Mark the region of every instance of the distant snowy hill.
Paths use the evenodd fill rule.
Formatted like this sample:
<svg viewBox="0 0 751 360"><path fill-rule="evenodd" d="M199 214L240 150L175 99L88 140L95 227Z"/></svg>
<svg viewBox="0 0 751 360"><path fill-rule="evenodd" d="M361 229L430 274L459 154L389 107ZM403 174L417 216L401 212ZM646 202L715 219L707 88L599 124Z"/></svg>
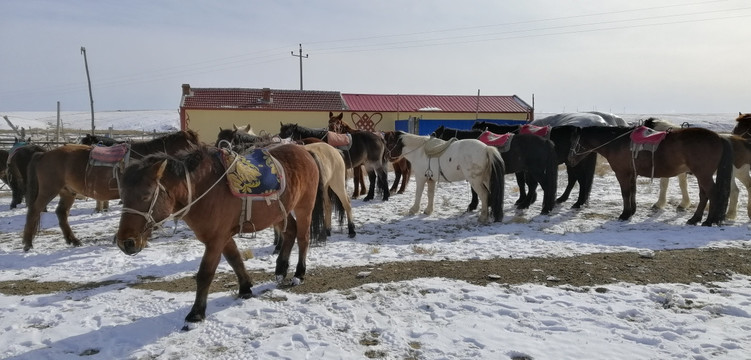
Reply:
<svg viewBox="0 0 751 360"><path fill-rule="evenodd" d="M180 130L178 110L149 110L147 111L113 111L95 112L94 121L97 130L105 130L111 127L116 130L131 130L164 132ZM0 112L0 116L6 116L17 128L34 129L54 129L57 123L57 112ZM61 112L62 127L67 130L84 130L91 129L91 114L87 112ZM12 130L5 120L0 120L0 130Z"/></svg>

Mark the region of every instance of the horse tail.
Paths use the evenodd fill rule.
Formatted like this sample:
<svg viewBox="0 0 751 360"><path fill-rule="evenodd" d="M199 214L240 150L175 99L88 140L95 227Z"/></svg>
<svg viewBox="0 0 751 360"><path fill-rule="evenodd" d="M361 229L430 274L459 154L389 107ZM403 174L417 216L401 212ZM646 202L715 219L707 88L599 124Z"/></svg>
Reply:
<svg viewBox="0 0 751 360"><path fill-rule="evenodd" d="M717 206L714 208L719 212L716 219L710 221L716 221L718 225L724 220L727 210L731 185L731 181L733 181L733 176L734 160L732 144L728 138L721 137L723 150L720 161L718 165L715 186L714 199L710 199L710 205L716 202Z"/></svg>
<svg viewBox="0 0 751 360"><path fill-rule="evenodd" d="M310 154L313 158L319 171L319 178L311 220L310 230L311 238L314 243L320 241L325 241L327 236L326 234L325 225L324 196L328 196L324 188L323 174L321 170L321 162L317 155L309 151Z"/></svg>
<svg viewBox="0 0 751 360"><path fill-rule="evenodd" d="M505 166L502 158L498 150L493 146L487 146L486 150L489 162L490 181L490 185L488 201L488 205L492 212L492 217L494 222L502 221L503 217L504 194L505 186L504 182Z"/></svg>
<svg viewBox="0 0 751 360"><path fill-rule="evenodd" d="M330 197L332 206L338 220L340 227L344 222L346 216L346 212L343 204L341 200L335 192L330 188L328 192L328 196Z"/></svg>
<svg viewBox="0 0 751 360"><path fill-rule="evenodd" d="M26 174L22 174L26 177L26 186L25 201L28 207L33 206L39 194L39 183L36 169L38 163L44 155L44 152L34 152L32 155L26 170ZM40 226L40 217L36 217L36 223L32 224L32 228L38 230Z"/></svg>

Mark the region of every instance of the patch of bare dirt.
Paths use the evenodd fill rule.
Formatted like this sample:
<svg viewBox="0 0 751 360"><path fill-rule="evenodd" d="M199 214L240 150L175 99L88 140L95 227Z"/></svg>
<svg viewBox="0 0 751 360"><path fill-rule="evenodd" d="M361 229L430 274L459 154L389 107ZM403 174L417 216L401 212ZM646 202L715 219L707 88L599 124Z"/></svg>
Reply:
<svg viewBox="0 0 751 360"><path fill-rule="evenodd" d="M439 277L466 281L473 284L484 285L493 282L512 285L526 283L533 283L554 286L566 284L577 287L592 287L619 282L639 284L670 283L708 283L727 280L733 274L751 275L751 250L736 248L696 249L657 251L650 255L629 252L592 254L572 257L476 260L462 261L418 261L386 263L369 266L309 268L303 285L286 289L296 293L319 293L331 290L343 290L369 283L384 283L430 277ZM113 282L96 283L40 282L30 280L26 281L0 281L0 293L11 295L22 295L84 290L109 285ZM147 279L135 284L123 284L134 288L160 290L171 292L195 292L195 281L192 276L175 280ZM233 273L218 273L210 291L215 292L236 290L236 279ZM272 273L250 272L255 284L275 280Z"/></svg>

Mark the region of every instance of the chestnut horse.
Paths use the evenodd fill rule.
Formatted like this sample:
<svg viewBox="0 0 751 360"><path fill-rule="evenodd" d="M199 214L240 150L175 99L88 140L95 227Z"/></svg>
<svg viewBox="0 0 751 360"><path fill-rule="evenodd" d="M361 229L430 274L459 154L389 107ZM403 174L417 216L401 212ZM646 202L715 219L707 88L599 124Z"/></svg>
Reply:
<svg viewBox="0 0 751 360"><path fill-rule="evenodd" d="M347 150L343 150L345 163L348 168L354 168L365 165L370 181L369 191L363 201L371 201L375 196L376 182L378 185L378 190L382 195L382 200L387 201L390 194L387 177L386 166L388 159L385 142L381 137L373 133L366 131L356 130L351 135L351 145ZM294 124L287 124L281 123L280 128L279 137L284 138L290 138L293 140L299 140L311 137L321 139L326 139L328 135L329 131L323 128L317 129L310 128Z"/></svg>
<svg viewBox="0 0 751 360"><path fill-rule="evenodd" d="M227 184L225 168L219 157L224 150L206 146L173 157L166 154L154 154L126 167L121 186L123 209L116 235L117 246L126 254L133 255L145 248L153 228L173 218L181 218L193 231L197 239L206 246L196 277L197 288L194 305L184 320L189 323L205 320L209 288L222 254L237 275L240 298L252 297L252 283L233 237L239 231L252 232L273 226L283 233L283 247L276 261L276 279L280 284L287 275L290 254L297 238L299 256L292 285L302 284L306 270L306 260L311 234L315 237L320 233L317 229L324 221L321 201L317 160L303 147L291 143L268 148L268 152L281 164L287 184L278 199L251 201L250 219L239 225L244 207L242 199L234 196Z"/></svg>
<svg viewBox="0 0 751 360"><path fill-rule="evenodd" d="M593 127L578 128L570 157L573 164L580 158L596 152L605 157L619 182L623 199L623 210L618 219L627 221L636 211L636 176L671 177L689 171L696 176L700 190L699 201L696 211L687 223L693 225L701 220L708 200L710 213L702 225L709 226L716 224L720 225L725 218L727 207L733 168L733 149L729 140L708 129L700 128L677 129L668 133L653 153L646 151L639 151L636 159L632 153L630 135L637 128L602 127ZM716 180L712 177L717 173Z"/></svg>
<svg viewBox="0 0 751 360"><path fill-rule="evenodd" d="M411 173L411 166L409 162L406 158L396 158L388 156L394 171L395 176L394 181L389 191L392 194L403 194L408 183ZM328 130L338 133L352 133L356 130L343 121L343 114L341 113L336 117L330 111ZM353 173L354 191L352 197L354 200L360 195L365 194L365 185L361 167L353 168ZM399 185L401 181L401 187Z"/></svg>
<svg viewBox="0 0 751 360"><path fill-rule="evenodd" d="M91 166L89 162L92 146L75 144L62 146L44 153L35 154L30 162L28 172L28 186L26 199L27 213L23 236L24 252L33 247L32 242L39 228L41 212L54 197L59 195L60 199L55 211L66 242L78 247L82 244L74 235L68 222L68 214L77 194L92 198L99 201L119 199L118 182L114 174L116 168L105 166ZM136 159L155 152L166 152L171 154L200 144L197 134L191 130L172 133L149 141L130 143L131 158Z"/></svg>

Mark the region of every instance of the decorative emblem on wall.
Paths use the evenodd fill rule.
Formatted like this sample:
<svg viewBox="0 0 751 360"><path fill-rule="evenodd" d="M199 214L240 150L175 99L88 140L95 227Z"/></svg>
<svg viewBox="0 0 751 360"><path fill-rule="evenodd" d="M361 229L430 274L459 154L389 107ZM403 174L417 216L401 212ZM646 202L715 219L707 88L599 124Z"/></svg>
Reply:
<svg viewBox="0 0 751 360"><path fill-rule="evenodd" d="M381 112L377 112L370 115L369 116L366 112L361 115L357 113L352 113L351 116L353 123L357 129L366 131L375 132L376 125L381 122L383 118Z"/></svg>

